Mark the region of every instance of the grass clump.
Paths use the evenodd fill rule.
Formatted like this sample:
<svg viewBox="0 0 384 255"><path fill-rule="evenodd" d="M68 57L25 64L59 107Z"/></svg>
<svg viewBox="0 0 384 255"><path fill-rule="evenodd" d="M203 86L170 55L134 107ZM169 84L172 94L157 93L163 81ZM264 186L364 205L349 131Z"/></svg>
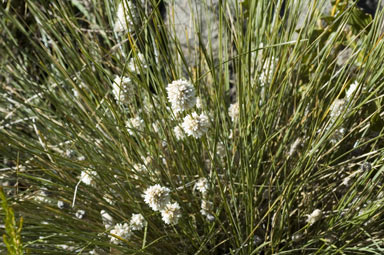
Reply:
<svg viewBox="0 0 384 255"><path fill-rule="evenodd" d="M353 1L235 1L190 1L190 27L181 34L174 1L56 1L6 1L1 4L0 79L2 97L0 103L1 174L6 191L13 198L15 211L24 218L22 238L30 254L361 254L381 254L384 247L382 172L383 154L383 68L380 64L384 55L382 19L384 12L379 10L374 18L363 13Z"/></svg>

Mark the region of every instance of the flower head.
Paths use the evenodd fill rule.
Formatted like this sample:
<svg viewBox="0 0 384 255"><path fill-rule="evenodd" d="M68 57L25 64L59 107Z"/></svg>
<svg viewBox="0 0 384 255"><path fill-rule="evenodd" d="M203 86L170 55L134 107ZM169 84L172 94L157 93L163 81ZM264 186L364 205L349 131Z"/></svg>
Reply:
<svg viewBox="0 0 384 255"><path fill-rule="evenodd" d="M272 81L273 76L275 67L277 63L277 59L273 57L271 57L265 61L263 65L263 69L260 75L259 79L261 83L262 86L264 86L268 84Z"/></svg>
<svg viewBox="0 0 384 255"><path fill-rule="evenodd" d="M80 219L84 218L85 214L85 211L80 209L81 210L78 210L75 214L75 216L79 219Z"/></svg>
<svg viewBox="0 0 384 255"><path fill-rule="evenodd" d="M168 100L170 101L172 110L177 114L177 113L182 112L191 108L195 106L196 102L195 90L192 84L184 79L180 79L180 80L173 81L172 83L168 84L167 88L166 88L168 96Z"/></svg>
<svg viewBox="0 0 384 255"><path fill-rule="evenodd" d="M65 203L63 201L59 200L58 199L57 206L59 209L64 209L65 207Z"/></svg>
<svg viewBox="0 0 384 255"><path fill-rule="evenodd" d="M240 114L239 103L237 102L238 103L231 104L229 108L228 109L228 113L230 117L233 122L237 120L238 120Z"/></svg>
<svg viewBox="0 0 384 255"><path fill-rule="evenodd" d="M130 135L134 135L135 131L143 131L144 127L144 121L137 115L138 116L128 119L126 123L126 127L128 128L128 132Z"/></svg>
<svg viewBox="0 0 384 255"><path fill-rule="evenodd" d="M140 66L141 64L141 68L145 69L146 67L147 69L146 61L145 63L145 58L143 54L139 52L137 55L137 59L136 59L132 57L129 62L128 65L128 70L131 72L136 73L140 73Z"/></svg>
<svg viewBox="0 0 384 255"><path fill-rule="evenodd" d="M112 230L109 232L112 234L111 237L110 238L111 242L115 244L120 244L121 242L120 238L114 237L117 236L123 239L127 239L131 236L132 232L130 226L126 223L123 224L116 224ZM112 235L116 235L114 236L112 236Z"/></svg>
<svg viewBox="0 0 384 255"><path fill-rule="evenodd" d="M168 204L170 200L170 196L169 194L170 190L166 187L163 187L158 184L151 186L144 192L144 199L145 203L149 205L152 209L152 210L157 211L161 210Z"/></svg>
<svg viewBox="0 0 384 255"><path fill-rule="evenodd" d="M345 109L346 104L346 100L342 99L336 99L332 104L330 108L330 116L332 124L335 122L338 117L342 114Z"/></svg>
<svg viewBox="0 0 384 255"><path fill-rule="evenodd" d="M201 97L197 97L196 100L196 106L198 109L202 109L203 107L203 99L202 101Z"/></svg>
<svg viewBox="0 0 384 255"><path fill-rule="evenodd" d="M210 125L209 120L207 115L203 113L199 115L195 112L194 111L191 115L187 115L184 119L182 124L181 125L183 129L188 136L192 136L196 138L200 138L202 136L207 132Z"/></svg>
<svg viewBox="0 0 384 255"><path fill-rule="evenodd" d="M114 31L117 32L123 32L129 30L134 27L134 24L137 23L137 16L136 9L133 3L129 0L122 0L119 5L117 11L116 16L117 16L114 27Z"/></svg>
<svg viewBox="0 0 384 255"><path fill-rule="evenodd" d="M185 135L183 130L179 126L175 126L173 130L176 138L177 140L181 140L184 139Z"/></svg>
<svg viewBox="0 0 384 255"><path fill-rule="evenodd" d="M113 219L111 215L104 210L101 210L100 212L102 219L102 221L106 229L108 229L112 226L113 222Z"/></svg>
<svg viewBox="0 0 384 255"><path fill-rule="evenodd" d="M174 203L169 203L165 206L163 210L161 210L161 214L163 221L167 224L177 224L179 219L181 216L181 212L179 204L176 202Z"/></svg>
<svg viewBox="0 0 384 255"><path fill-rule="evenodd" d="M97 176L97 172L95 171L82 171L81 174L80 178L81 182L82 182L88 185L93 185L95 184L94 177Z"/></svg>
<svg viewBox="0 0 384 255"><path fill-rule="evenodd" d="M206 194L209 188L208 180L205 178L201 178L196 182L195 187L195 188L203 194L203 195Z"/></svg>
<svg viewBox="0 0 384 255"><path fill-rule="evenodd" d="M346 92L346 96L347 100L353 99L352 98L352 97L355 92L358 88L359 87L359 83L356 81L352 83Z"/></svg>
<svg viewBox="0 0 384 255"><path fill-rule="evenodd" d="M145 165L141 164L134 164L133 167L136 172L142 172L146 171L146 169Z"/></svg>
<svg viewBox="0 0 384 255"><path fill-rule="evenodd" d="M115 98L118 102L123 103L128 103L132 101L134 93L135 93L134 89L134 85L129 77L124 77L116 76L113 82L113 89L112 91Z"/></svg>
<svg viewBox="0 0 384 255"><path fill-rule="evenodd" d="M320 209L316 209L309 215L307 215L308 219L307 217L307 221L310 225L314 225L313 224L321 219L323 215L323 213Z"/></svg>
<svg viewBox="0 0 384 255"><path fill-rule="evenodd" d="M132 214L131 220L130 221L130 225L132 230L140 230L144 228L146 222L144 218L141 214Z"/></svg>
<svg viewBox="0 0 384 255"><path fill-rule="evenodd" d="M213 207L213 203L210 201L203 199L201 202L201 209L200 211L203 216L207 216L205 217L210 221L214 220L214 216L210 213L212 211Z"/></svg>

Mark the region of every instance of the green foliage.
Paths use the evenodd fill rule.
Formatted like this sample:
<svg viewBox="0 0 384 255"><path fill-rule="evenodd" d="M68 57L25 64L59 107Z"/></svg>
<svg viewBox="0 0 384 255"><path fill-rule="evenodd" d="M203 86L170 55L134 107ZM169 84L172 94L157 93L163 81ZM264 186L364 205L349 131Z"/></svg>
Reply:
<svg viewBox="0 0 384 255"><path fill-rule="evenodd" d="M21 247L21 238L31 254L292 254L382 254L384 249L383 186L384 155L383 122L384 67L380 64L384 56L382 33L383 9L373 18L364 14L350 1L335 1L329 14L321 10L327 1L247 1L223 0L212 6L206 1L189 1L203 4L193 9L189 25L194 29L177 28L172 1L132 1L121 19L117 17L120 1L36 1L5 1L0 6L0 172L1 181L8 188L14 210L24 219L23 228L17 227L12 210L6 210L10 224L5 226L7 247ZM177 224L166 224L165 210L155 211L143 198L148 188L157 184L169 189L170 201L179 203L181 213ZM174 111L167 88L170 83L183 78L190 82L201 102L179 113ZM199 138L187 136L184 121L191 113L206 114L209 126ZM131 219L141 213L146 223L134 230ZM201 192L202 180L207 181L206 192ZM129 26L119 32L119 22ZM118 232L128 226L129 234Z"/></svg>
<svg viewBox="0 0 384 255"><path fill-rule="evenodd" d="M18 227L15 218L13 209L8 205L7 199L4 193L2 188L0 186L0 197L2 202L2 206L4 214L5 232L3 236L3 240L8 252L8 254L13 255L20 255L24 254L21 239L21 233L23 221L23 218L21 218Z"/></svg>

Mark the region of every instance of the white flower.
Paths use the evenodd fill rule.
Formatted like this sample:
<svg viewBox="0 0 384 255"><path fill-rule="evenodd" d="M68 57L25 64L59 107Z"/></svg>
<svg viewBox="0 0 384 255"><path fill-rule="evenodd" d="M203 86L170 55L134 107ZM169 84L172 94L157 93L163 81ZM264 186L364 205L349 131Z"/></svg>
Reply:
<svg viewBox="0 0 384 255"><path fill-rule="evenodd" d="M216 154L219 156L224 157L226 154L226 150L225 146L222 142L218 142L216 146Z"/></svg>
<svg viewBox="0 0 384 255"><path fill-rule="evenodd" d="M307 221L310 225L314 225L313 224L321 219L323 215L323 213L320 209L316 209L309 215L307 215L308 219L307 217Z"/></svg>
<svg viewBox="0 0 384 255"><path fill-rule="evenodd" d="M132 214L131 220L130 221L130 225L132 230L139 230L143 229L146 223L146 222L144 218L141 214Z"/></svg>
<svg viewBox="0 0 384 255"><path fill-rule="evenodd" d="M41 190L37 191L34 197L34 200L42 203L50 203L51 201L51 200L48 196L47 190L44 186Z"/></svg>
<svg viewBox="0 0 384 255"><path fill-rule="evenodd" d="M97 176L97 172L95 171L82 171L81 174L80 178L81 182L85 183L87 185L95 185L94 177Z"/></svg>
<svg viewBox="0 0 384 255"><path fill-rule="evenodd" d="M180 80L173 81L172 83L168 84L167 88L166 88L168 96L168 100L170 101L172 110L177 114L177 113L182 112L191 108L195 106L196 103L195 90L192 84L184 79L180 79Z"/></svg>
<svg viewBox="0 0 384 255"><path fill-rule="evenodd" d="M202 193L203 195L206 194L209 188L208 180L205 178L200 178L196 184L195 185L195 189L196 189Z"/></svg>
<svg viewBox="0 0 384 255"><path fill-rule="evenodd" d="M330 108L330 116L332 124L341 114L342 114L345 109L346 101L343 99L336 99L332 104Z"/></svg>
<svg viewBox="0 0 384 255"><path fill-rule="evenodd" d="M63 201L59 200L58 199L57 205L59 209L64 209L65 207L65 203Z"/></svg>
<svg viewBox="0 0 384 255"><path fill-rule="evenodd" d="M198 109L202 109L203 107L203 100L199 97L197 97L196 100L196 106Z"/></svg>
<svg viewBox="0 0 384 255"><path fill-rule="evenodd" d="M139 75L140 71L140 64L142 69L148 68L147 67L144 56L142 53L138 53L137 55L137 59L135 63L135 58L132 57L129 62L127 67L130 72L138 73Z"/></svg>
<svg viewBox="0 0 384 255"><path fill-rule="evenodd" d="M359 85L360 84L356 81L352 83L346 92L346 96L347 100L350 100L351 99L354 92L358 89Z"/></svg>
<svg viewBox="0 0 384 255"><path fill-rule="evenodd" d="M122 241L118 238L114 236L112 236L113 235L115 235L123 239L127 239L131 236L132 232L130 226L126 223L122 224L116 224L112 230L109 232L112 234L110 239L112 243L116 244L120 244Z"/></svg>
<svg viewBox="0 0 384 255"><path fill-rule="evenodd" d="M240 114L239 103L237 102L235 103L230 105L230 107L228 109L228 113L232 121L235 122L237 120L238 120Z"/></svg>
<svg viewBox="0 0 384 255"><path fill-rule="evenodd" d="M185 135L183 130L179 126L175 126L173 130L176 138L177 140L181 140L184 139Z"/></svg>
<svg viewBox="0 0 384 255"><path fill-rule="evenodd" d="M81 93L80 91L85 90L87 89L87 85L86 84L82 82L82 83L79 84L78 88L73 88L72 91L75 97L78 98L80 97Z"/></svg>
<svg viewBox="0 0 384 255"><path fill-rule="evenodd" d="M116 76L113 82L113 89L112 91L116 100L121 103L128 103L132 101L135 95L134 86L130 78L128 77L122 77Z"/></svg>
<svg viewBox="0 0 384 255"><path fill-rule="evenodd" d="M166 187L162 187L158 184L151 186L144 192L144 199L145 203L149 205L154 211L158 211L163 209L169 202L170 200L170 196L169 194L170 190Z"/></svg>
<svg viewBox="0 0 384 255"><path fill-rule="evenodd" d="M203 199L201 202L201 209L200 211L202 215L206 216L211 215L209 212L212 211L213 207L213 203L210 201Z"/></svg>
<svg viewBox="0 0 384 255"><path fill-rule="evenodd" d="M263 69L260 75L259 79L261 83L262 86L268 85L271 82L273 77L274 71L276 65L277 59L273 57L271 57L265 61L263 65Z"/></svg>
<svg viewBox="0 0 384 255"><path fill-rule="evenodd" d="M230 129L230 132L228 137L229 139L233 139L234 137L234 133L232 129Z"/></svg>
<svg viewBox="0 0 384 255"><path fill-rule="evenodd" d="M145 166L149 166L147 165L151 164L152 160L153 159L149 156L146 157L142 156L141 159L142 159Z"/></svg>
<svg viewBox="0 0 384 255"><path fill-rule="evenodd" d="M292 236L292 240L293 242L297 242L301 240L303 236L301 233L294 233Z"/></svg>
<svg viewBox="0 0 384 255"><path fill-rule="evenodd" d="M66 251L66 253L67 255L69 251L71 255L72 254L76 253L75 251L77 248L74 242L70 241L66 241L66 244L60 244L54 245L58 248Z"/></svg>
<svg viewBox="0 0 384 255"><path fill-rule="evenodd" d="M136 172L138 174L134 174L133 178L134 177L137 181L139 179L139 175L136 175L139 174L145 172L147 169L145 165L141 164L134 164L133 167Z"/></svg>
<svg viewBox="0 0 384 255"><path fill-rule="evenodd" d="M192 115L187 115L184 119L182 124L181 125L183 129L188 136L192 136L196 138L200 138L202 136L207 132L210 125L209 120L207 115L203 113L199 115L195 112L193 112Z"/></svg>
<svg viewBox="0 0 384 255"><path fill-rule="evenodd" d="M162 211L161 209L161 213L162 219L166 224L177 224L180 217L181 217L181 213L179 204L176 202L174 203L168 203Z"/></svg>
<svg viewBox="0 0 384 255"><path fill-rule="evenodd" d="M342 184L347 187L349 187L351 183L350 184L351 180L351 178L349 175L347 178L346 176L343 180Z"/></svg>
<svg viewBox="0 0 384 255"><path fill-rule="evenodd" d="M162 124L160 121L156 121L152 123L152 127L154 132L157 133L161 132Z"/></svg>
<svg viewBox="0 0 384 255"><path fill-rule="evenodd" d="M80 161L84 161L85 160L85 156L80 156L76 159Z"/></svg>
<svg viewBox="0 0 384 255"><path fill-rule="evenodd" d="M75 215L78 219L82 219L84 217L85 213L85 211L80 209L81 210L78 210L75 214Z"/></svg>
<svg viewBox="0 0 384 255"><path fill-rule="evenodd" d="M136 116L136 117L128 119L126 123L126 126L128 129L129 134L131 135L135 134L136 131L143 131L144 127L144 121L138 116Z"/></svg>
<svg viewBox="0 0 384 255"><path fill-rule="evenodd" d="M111 199L114 197L112 197L107 194L106 193L103 197L103 198L108 204L113 205L116 203Z"/></svg>
<svg viewBox="0 0 384 255"><path fill-rule="evenodd" d="M129 0L122 0L120 3L116 14L117 18L114 25L114 31L117 32L122 32L128 30L133 30L129 28L133 28L135 23L136 23L138 17L137 16L136 9L133 3Z"/></svg>
<svg viewBox="0 0 384 255"><path fill-rule="evenodd" d="M141 172L146 171L146 169L145 165L141 164L134 164L133 167L134 168L136 172Z"/></svg>
<svg viewBox="0 0 384 255"><path fill-rule="evenodd" d="M111 215L104 210L101 210L100 212L102 219L102 221L106 229L108 229L112 226L113 222L113 219Z"/></svg>

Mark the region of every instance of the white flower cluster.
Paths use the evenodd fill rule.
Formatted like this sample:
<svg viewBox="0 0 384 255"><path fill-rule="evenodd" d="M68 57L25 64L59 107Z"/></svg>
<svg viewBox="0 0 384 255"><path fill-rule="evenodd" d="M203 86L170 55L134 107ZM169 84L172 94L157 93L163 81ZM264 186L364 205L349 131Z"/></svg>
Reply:
<svg viewBox="0 0 384 255"><path fill-rule="evenodd" d="M209 221L213 221L214 220L214 216L208 212L211 212L213 209L213 203L210 201L203 199L202 198L201 205L201 209L200 211L203 216L207 216L206 217Z"/></svg>
<svg viewBox="0 0 384 255"><path fill-rule="evenodd" d="M323 215L323 213L320 209L316 209L309 215L307 215L307 223L309 223L310 225L314 225L313 224L321 219Z"/></svg>
<svg viewBox="0 0 384 255"><path fill-rule="evenodd" d="M347 102L347 100L343 99L336 99L331 106L329 116L330 114L330 122L327 128L328 129L330 129L334 124L339 116L342 115L346 108ZM340 128L336 129L331 138L331 141L334 145L338 141L343 138L345 131L345 129L342 125Z"/></svg>
<svg viewBox="0 0 384 255"><path fill-rule="evenodd" d="M181 216L181 208L177 202L171 203L170 200L170 192L169 188L160 186L161 185L157 184L149 187L144 193L144 199L145 203L149 205L154 211L160 211L163 221L167 224L177 224L179 219Z"/></svg>
<svg viewBox="0 0 384 255"><path fill-rule="evenodd" d="M75 216L79 219L80 219L84 218L85 214L85 211L80 209L76 211Z"/></svg>
<svg viewBox="0 0 384 255"><path fill-rule="evenodd" d="M195 112L194 111L191 115L187 115L183 120L183 122L181 125L185 133L189 136L194 136L192 137L198 138L202 137L208 130L210 126L209 119L207 115L203 113L199 115Z"/></svg>
<svg viewBox="0 0 384 255"><path fill-rule="evenodd" d="M134 164L133 167L135 171L139 173L141 172L145 172L146 170L146 166L142 164Z"/></svg>
<svg viewBox="0 0 384 255"><path fill-rule="evenodd" d="M195 106L196 102L195 90L192 84L184 79L179 79L181 80L176 80L169 84L168 85L166 89L167 90L168 98L171 104L171 107L175 114L177 114L186 110L190 109Z"/></svg>
<svg viewBox="0 0 384 255"><path fill-rule="evenodd" d="M228 109L228 113L232 121L234 122L239 119L240 111L239 107L239 103L237 102L235 103L230 105L230 107Z"/></svg>
<svg viewBox="0 0 384 255"><path fill-rule="evenodd" d="M344 112L348 112L350 110L348 106L349 102L353 99L354 92L355 93L359 86L359 83L356 81L351 84L346 92L346 94L345 98L340 99L336 99L332 104L330 108L329 117L330 115L330 120L329 124L327 128L328 130L333 126L336 121ZM336 143L343 138L344 134L345 134L346 130L343 124L341 124L341 126L337 129L336 129L331 137L331 143L335 144Z"/></svg>
<svg viewBox="0 0 384 255"><path fill-rule="evenodd" d="M168 203L161 211L162 220L167 224L177 224L179 219L181 216L181 209L178 203L176 202L172 203Z"/></svg>
<svg viewBox="0 0 384 255"><path fill-rule="evenodd" d="M201 209L200 211L203 216L207 216L206 217L209 221L213 221L214 220L214 216L209 212L212 212L213 208L213 202L207 200L208 193L209 189L209 184L207 179L205 178L200 178L196 183L194 187L194 188L200 192L201 192L203 199L202 197L201 204Z"/></svg>
<svg viewBox="0 0 384 255"><path fill-rule="evenodd" d="M58 199L57 206L59 209L64 209L65 207L65 203L63 201L59 200Z"/></svg>
<svg viewBox="0 0 384 255"><path fill-rule="evenodd" d="M205 178L201 178L196 182L195 186L195 190L196 189L200 192L201 192L204 197L207 193L209 189L209 184L207 179Z"/></svg>
<svg viewBox="0 0 384 255"><path fill-rule="evenodd" d="M353 179L354 178L356 178L354 177L363 173L363 170L360 169L352 173L348 176L344 178L342 184L347 187L349 187L350 186Z"/></svg>
<svg viewBox="0 0 384 255"><path fill-rule="evenodd" d="M137 23L138 15L137 16L137 11L134 5L134 3L129 0L122 0L118 6L117 12L116 15L117 17L114 26L114 31L117 32L132 31L135 23Z"/></svg>
<svg viewBox="0 0 384 255"><path fill-rule="evenodd" d="M114 227L110 232L111 236L110 239L112 243L117 244L121 244L122 242L122 240L120 238L124 239L129 239L129 238L132 234L132 230L130 226L126 223L122 224L123 223L119 223L114 226ZM121 237L119 238L117 237Z"/></svg>
<svg viewBox="0 0 384 255"><path fill-rule="evenodd" d="M151 156L146 156L148 157L141 156L141 158L145 166L147 166L151 164L152 163L152 159Z"/></svg>
<svg viewBox="0 0 384 255"><path fill-rule="evenodd" d="M347 91L346 92L346 96L347 100L351 100L354 93L358 88L359 87L359 83L356 81L354 81L349 87Z"/></svg>
<svg viewBox="0 0 384 255"><path fill-rule="evenodd" d="M266 86L267 85L271 82L273 77L274 71L277 61L277 59L273 57L270 57L264 62L262 71L259 78L260 81L262 86Z"/></svg>
<svg viewBox="0 0 384 255"><path fill-rule="evenodd" d="M128 70L131 72L140 74L140 64L142 69L143 67L143 69L147 68L146 62L143 54L139 52L137 55L137 60L138 62L135 61L135 58L132 57L129 62L128 65ZM139 64L137 63L141 63Z"/></svg>
<svg viewBox="0 0 384 255"><path fill-rule="evenodd" d="M85 183L86 185L90 185L94 186L95 184L94 178L97 176L97 172L95 171L82 171L81 174L80 178L81 182Z"/></svg>
<svg viewBox="0 0 384 255"><path fill-rule="evenodd" d="M146 225L146 221L144 217L140 214L132 214L132 216L129 224L127 223L119 223L114 226L110 231L111 236L110 239L112 243L117 244L121 244L121 240L120 238L125 239L129 239L130 237L133 233L132 231L138 231L142 230L145 226ZM112 218L108 213L103 210L102 209L101 213L104 225L105 225L106 229L108 229L112 226L113 222ZM121 237L117 238L116 236Z"/></svg>
<svg viewBox="0 0 384 255"><path fill-rule="evenodd" d="M124 77L116 76L113 82L113 89L112 91L115 98L119 103L123 103L124 104L128 103L132 101L134 97L134 86L130 78L128 77Z"/></svg>
<svg viewBox="0 0 384 255"><path fill-rule="evenodd" d="M128 132L130 135L134 135L137 131L143 131L144 129L144 121L137 115L138 116L128 119L126 123L126 127L128 128Z"/></svg>
<svg viewBox="0 0 384 255"><path fill-rule="evenodd" d="M48 196L47 190L46 188L42 188L42 189L36 192L34 196L34 200L42 203L50 203L52 202L50 198Z"/></svg>
<svg viewBox="0 0 384 255"><path fill-rule="evenodd" d="M343 99L336 99L333 103L330 108L330 114L331 122L334 123L338 117L342 114L345 109L346 101Z"/></svg>
<svg viewBox="0 0 384 255"><path fill-rule="evenodd" d="M164 209L166 205L170 202L170 191L167 187L163 187L158 184L151 186L144 192L144 199L145 203L149 205L152 209L152 210L157 211Z"/></svg>
<svg viewBox="0 0 384 255"><path fill-rule="evenodd" d="M177 140L181 140L185 138L185 135L183 129L178 126L175 126L173 130L176 138Z"/></svg>
<svg viewBox="0 0 384 255"><path fill-rule="evenodd" d="M199 97L197 97L196 100L196 106L198 109L202 109L204 105L204 104L203 100Z"/></svg>
<svg viewBox="0 0 384 255"><path fill-rule="evenodd" d="M132 230L137 230L139 231L143 229L146 223L145 218L140 214L132 214L131 220L130 221L130 225Z"/></svg>
<svg viewBox="0 0 384 255"><path fill-rule="evenodd" d="M112 226L114 221L113 222L113 217L108 213L104 210L101 210L100 212L102 219L102 221L106 229L108 229Z"/></svg>

